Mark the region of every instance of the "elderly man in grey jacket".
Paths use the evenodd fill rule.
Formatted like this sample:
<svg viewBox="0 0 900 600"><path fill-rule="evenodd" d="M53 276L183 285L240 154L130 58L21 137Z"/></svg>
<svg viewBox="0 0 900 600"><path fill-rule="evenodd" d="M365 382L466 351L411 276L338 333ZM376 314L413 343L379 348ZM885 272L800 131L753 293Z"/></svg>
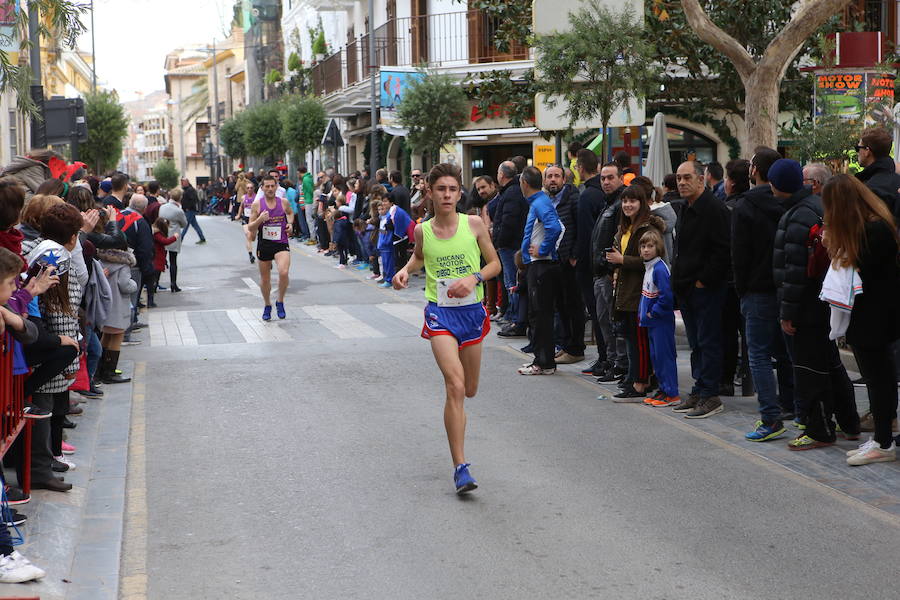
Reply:
<svg viewBox="0 0 900 600"><path fill-rule="evenodd" d="M166 247L168 255L170 282L170 289L173 293L182 291L177 284L177 260L182 244L182 238L181 234L188 226L187 218L180 204L183 191L179 188L174 188L169 193L169 201L159 206L159 217L165 218L169 223L169 235L179 234L178 239Z"/></svg>

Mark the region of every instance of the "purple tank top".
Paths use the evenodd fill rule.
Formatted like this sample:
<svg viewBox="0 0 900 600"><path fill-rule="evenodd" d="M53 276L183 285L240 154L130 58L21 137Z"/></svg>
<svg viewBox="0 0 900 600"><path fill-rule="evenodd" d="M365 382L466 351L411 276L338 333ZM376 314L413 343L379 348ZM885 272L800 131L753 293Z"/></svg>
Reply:
<svg viewBox="0 0 900 600"><path fill-rule="evenodd" d="M261 201L260 211L268 211L270 217L260 226L260 238L264 240L285 244L289 243L287 232L287 219L281 198L276 198L276 204L275 208L269 208L264 197Z"/></svg>
<svg viewBox="0 0 900 600"><path fill-rule="evenodd" d="M249 218L251 215L252 208L255 197L252 195L246 194L243 198L241 208L243 217Z"/></svg>

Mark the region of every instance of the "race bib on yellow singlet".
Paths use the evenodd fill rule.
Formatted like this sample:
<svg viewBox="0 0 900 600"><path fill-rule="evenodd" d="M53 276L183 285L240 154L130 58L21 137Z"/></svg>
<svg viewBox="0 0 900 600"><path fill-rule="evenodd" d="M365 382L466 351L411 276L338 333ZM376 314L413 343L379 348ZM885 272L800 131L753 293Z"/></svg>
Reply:
<svg viewBox="0 0 900 600"><path fill-rule="evenodd" d="M281 241L281 226L275 226L267 225L262 227L262 239L270 241Z"/></svg>
<svg viewBox="0 0 900 600"><path fill-rule="evenodd" d="M455 306L464 306L474 304L478 302L474 288L470 293L464 297L449 297L448 292L449 288L456 279L437 279L436 284L438 300L437 304L442 307Z"/></svg>

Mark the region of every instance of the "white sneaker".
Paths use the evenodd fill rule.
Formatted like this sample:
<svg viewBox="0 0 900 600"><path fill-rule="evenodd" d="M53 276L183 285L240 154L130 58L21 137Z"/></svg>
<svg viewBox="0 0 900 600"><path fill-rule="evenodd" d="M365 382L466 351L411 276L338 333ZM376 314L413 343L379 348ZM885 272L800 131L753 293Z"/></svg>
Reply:
<svg viewBox="0 0 900 600"><path fill-rule="evenodd" d="M384 277L383 276L379 276L373 280L377 283L383 282L384 281Z"/></svg>
<svg viewBox="0 0 900 600"><path fill-rule="evenodd" d="M872 447L861 451L846 459L849 466L857 466L880 462L888 462L896 460L896 445L893 441L888 449L883 449L877 443Z"/></svg>
<svg viewBox="0 0 900 600"><path fill-rule="evenodd" d="M856 449L846 451L846 456L849 457L853 456L861 452L866 451L874 447L880 446L870 437L867 441L859 445L860 446Z"/></svg>
<svg viewBox="0 0 900 600"><path fill-rule="evenodd" d="M65 455L60 455L62 456L58 456L52 457L56 460L63 463L68 465L70 470L76 470L76 463L72 459Z"/></svg>
<svg viewBox="0 0 900 600"><path fill-rule="evenodd" d="M0 583L21 583L38 579L43 578L46 574L43 570L35 566L26 558L17 551L15 551L11 554L6 556L0 557Z"/></svg>

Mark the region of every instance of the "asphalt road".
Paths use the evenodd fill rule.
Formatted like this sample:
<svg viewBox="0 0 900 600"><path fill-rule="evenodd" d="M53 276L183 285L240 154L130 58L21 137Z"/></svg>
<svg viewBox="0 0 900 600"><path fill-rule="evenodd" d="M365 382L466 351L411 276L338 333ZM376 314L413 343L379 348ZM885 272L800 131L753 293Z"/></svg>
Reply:
<svg viewBox="0 0 900 600"><path fill-rule="evenodd" d="M427 343L418 337L422 283L401 293L378 289L357 273L335 270L332 262L295 247L285 322L261 324L261 302L251 286L257 269L247 261L238 226L221 218L203 218L209 244L199 247L190 233L180 259L181 294L161 292L143 343L126 351L145 371L148 597L153 599L522 598L726 599L807 597L840 599L896 597L898 518L767 459L647 408L598 400L599 387L571 373L529 379L514 374L523 357L491 334L485 348L480 393L468 406L467 456L481 488L463 500L453 493L450 459L442 424L443 388Z"/></svg>

